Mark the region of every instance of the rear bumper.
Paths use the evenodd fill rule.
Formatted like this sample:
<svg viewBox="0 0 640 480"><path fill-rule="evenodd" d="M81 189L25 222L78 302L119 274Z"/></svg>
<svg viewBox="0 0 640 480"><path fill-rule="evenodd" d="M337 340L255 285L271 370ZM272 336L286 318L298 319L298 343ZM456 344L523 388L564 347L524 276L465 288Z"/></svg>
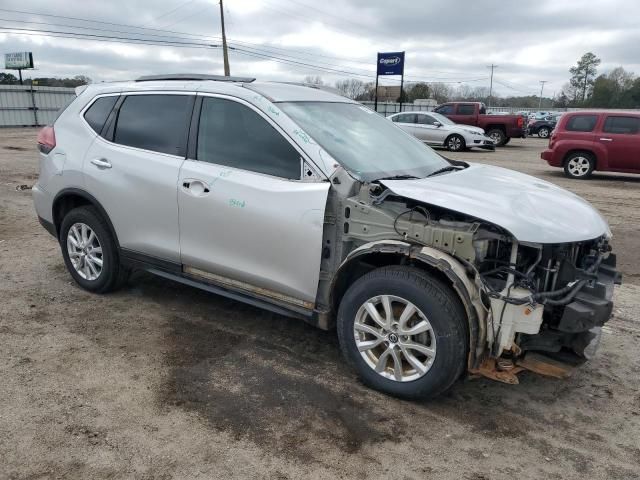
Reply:
<svg viewBox="0 0 640 480"><path fill-rule="evenodd" d="M550 149L545 149L545 150L541 152L540 157L543 160L547 161L547 163L551 166L557 167L561 167L562 165L557 156L555 154L554 156L554 151Z"/></svg>
<svg viewBox="0 0 640 480"><path fill-rule="evenodd" d="M39 223L41 224L46 231L50 233L53 237L57 238L57 234L55 226L53 223L46 220L39 216L38 217Z"/></svg>

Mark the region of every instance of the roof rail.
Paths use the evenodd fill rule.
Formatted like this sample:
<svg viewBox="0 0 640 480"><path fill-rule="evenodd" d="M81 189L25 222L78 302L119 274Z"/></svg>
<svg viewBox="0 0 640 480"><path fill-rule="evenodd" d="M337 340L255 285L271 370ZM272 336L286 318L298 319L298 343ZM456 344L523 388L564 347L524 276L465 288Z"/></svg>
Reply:
<svg viewBox="0 0 640 480"><path fill-rule="evenodd" d="M151 81L174 80L201 81L218 81L233 82L250 83L256 80L255 78L247 77L237 77L216 75L200 74L165 74L163 75L148 75L139 77L134 81L138 82Z"/></svg>

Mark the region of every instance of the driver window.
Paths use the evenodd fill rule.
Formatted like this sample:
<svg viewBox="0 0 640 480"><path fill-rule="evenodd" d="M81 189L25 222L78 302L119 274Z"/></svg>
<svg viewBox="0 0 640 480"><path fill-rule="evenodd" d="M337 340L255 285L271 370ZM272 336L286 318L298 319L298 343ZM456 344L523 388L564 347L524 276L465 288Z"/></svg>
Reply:
<svg viewBox="0 0 640 480"><path fill-rule="evenodd" d="M198 131L197 152L198 160L288 179L301 179L301 158L299 153L283 136L255 111L235 101L218 98L207 97L203 100Z"/></svg>

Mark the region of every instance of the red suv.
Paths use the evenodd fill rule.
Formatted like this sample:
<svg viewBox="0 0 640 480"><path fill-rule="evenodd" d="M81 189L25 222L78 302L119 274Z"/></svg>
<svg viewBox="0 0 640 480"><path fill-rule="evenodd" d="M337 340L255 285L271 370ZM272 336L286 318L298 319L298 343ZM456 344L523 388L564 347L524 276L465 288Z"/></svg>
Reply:
<svg viewBox="0 0 640 480"><path fill-rule="evenodd" d="M582 111L568 113L562 116L550 139L548 148L541 153L541 158L547 161L549 165L563 168L566 175L571 178L587 178L594 170L630 173L640 173L640 112Z"/></svg>

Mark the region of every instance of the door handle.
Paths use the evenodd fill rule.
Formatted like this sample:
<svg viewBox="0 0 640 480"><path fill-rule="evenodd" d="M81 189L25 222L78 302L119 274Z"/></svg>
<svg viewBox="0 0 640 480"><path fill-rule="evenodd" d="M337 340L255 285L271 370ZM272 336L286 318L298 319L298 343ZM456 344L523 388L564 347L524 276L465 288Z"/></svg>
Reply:
<svg viewBox="0 0 640 480"><path fill-rule="evenodd" d="M182 185L183 189L189 193L194 196L203 196L211 192L206 182L200 180L194 179L189 179L183 181Z"/></svg>
<svg viewBox="0 0 640 480"><path fill-rule="evenodd" d="M101 169L113 168L110 162L106 159L102 158L95 158L91 160L91 163Z"/></svg>
<svg viewBox="0 0 640 480"><path fill-rule="evenodd" d="M611 142L614 140L610 138L600 138L599 140L604 141Z"/></svg>

